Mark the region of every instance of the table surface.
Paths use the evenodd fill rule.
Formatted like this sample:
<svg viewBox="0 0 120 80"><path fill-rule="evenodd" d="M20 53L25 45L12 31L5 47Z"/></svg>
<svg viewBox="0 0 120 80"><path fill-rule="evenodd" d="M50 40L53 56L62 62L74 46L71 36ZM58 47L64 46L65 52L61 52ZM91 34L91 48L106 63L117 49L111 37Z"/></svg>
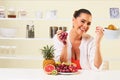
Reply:
<svg viewBox="0 0 120 80"><path fill-rule="evenodd" d="M119 77L120 71L120 70L114 70L110 71L112 70L100 71L84 70L82 70L75 74L69 75L62 74L60 75L61 74L57 75L48 75L42 70L44 69L30 69L14 68L0 68L0 80L120 80L120 75Z"/></svg>

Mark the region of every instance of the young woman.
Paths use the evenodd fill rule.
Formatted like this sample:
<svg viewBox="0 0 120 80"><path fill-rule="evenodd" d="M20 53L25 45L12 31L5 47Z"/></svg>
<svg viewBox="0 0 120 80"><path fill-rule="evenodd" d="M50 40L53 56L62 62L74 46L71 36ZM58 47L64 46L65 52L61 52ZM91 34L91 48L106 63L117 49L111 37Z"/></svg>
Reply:
<svg viewBox="0 0 120 80"><path fill-rule="evenodd" d="M91 36L85 33L89 30L91 23L92 16L91 12L86 9L80 9L76 11L75 11L73 15L73 20L72 18L73 25L72 29L69 31L67 31L68 35L65 41L66 41L66 44L63 44L62 40L60 39L61 33L62 33L64 32L59 30L56 35L55 35L53 39L54 41L55 55L55 59L56 61L65 62L72 62L76 64L79 69L89 69L96 70L100 69L101 63L102 65L102 60L100 48L100 43L103 36L103 28L98 26L97 28L96 26L96 32L95 30L96 36L94 39L92 36Z"/></svg>

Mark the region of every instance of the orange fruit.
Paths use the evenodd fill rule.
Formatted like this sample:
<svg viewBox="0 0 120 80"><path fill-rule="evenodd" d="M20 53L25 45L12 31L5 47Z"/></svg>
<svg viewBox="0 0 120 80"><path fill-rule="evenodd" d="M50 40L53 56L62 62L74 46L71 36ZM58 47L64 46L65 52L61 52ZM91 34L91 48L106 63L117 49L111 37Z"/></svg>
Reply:
<svg viewBox="0 0 120 80"><path fill-rule="evenodd" d="M109 26L108 24L108 29L112 30L116 30L117 29L114 25L110 24Z"/></svg>
<svg viewBox="0 0 120 80"><path fill-rule="evenodd" d="M49 64L44 67L44 71L48 74L52 74L52 71L55 70L55 66L51 64Z"/></svg>

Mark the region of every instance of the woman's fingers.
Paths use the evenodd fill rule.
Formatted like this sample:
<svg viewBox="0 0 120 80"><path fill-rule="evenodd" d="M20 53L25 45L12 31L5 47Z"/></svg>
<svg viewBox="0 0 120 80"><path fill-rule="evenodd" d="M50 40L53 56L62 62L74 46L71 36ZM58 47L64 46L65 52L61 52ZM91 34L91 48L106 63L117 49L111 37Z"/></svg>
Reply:
<svg viewBox="0 0 120 80"><path fill-rule="evenodd" d="M61 30L58 30L57 32L57 36L59 40L65 44L66 44L66 41L68 33L65 32Z"/></svg>
<svg viewBox="0 0 120 80"><path fill-rule="evenodd" d="M96 27L96 31L94 32L98 33L103 34L104 30L102 27Z"/></svg>
<svg viewBox="0 0 120 80"><path fill-rule="evenodd" d="M62 38L61 34L63 31L62 30L58 30L57 32L57 36L60 41L61 41L61 36Z"/></svg>
<svg viewBox="0 0 120 80"><path fill-rule="evenodd" d="M60 35L63 31L62 30L58 30L57 33L57 35Z"/></svg>
<svg viewBox="0 0 120 80"><path fill-rule="evenodd" d="M99 42L103 36L104 34L104 29L103 28L98 26L97 28L96 26L96 32L95 30L96 34L96 38L97 42Z"/></svg>

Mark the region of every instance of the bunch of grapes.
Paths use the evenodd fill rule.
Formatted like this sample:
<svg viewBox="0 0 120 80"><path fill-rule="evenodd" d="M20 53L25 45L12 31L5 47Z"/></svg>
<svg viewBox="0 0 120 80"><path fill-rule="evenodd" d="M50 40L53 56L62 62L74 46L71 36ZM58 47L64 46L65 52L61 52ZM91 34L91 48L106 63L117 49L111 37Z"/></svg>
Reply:
<svg viewBox="0 0 120 80"><path fill-rule="evenodd" d="M59 72L69 73L72 72L77 72L78 70L76 66L72 64L56 64L56 70Z"/></svg>
<svg viewBox="0 0 120 80"><path fill-rule="evenodd" d="M62 41L65 46L66 42L66 41L68 33L64 32L62 32L59 37L61 41Z"/></svg>

